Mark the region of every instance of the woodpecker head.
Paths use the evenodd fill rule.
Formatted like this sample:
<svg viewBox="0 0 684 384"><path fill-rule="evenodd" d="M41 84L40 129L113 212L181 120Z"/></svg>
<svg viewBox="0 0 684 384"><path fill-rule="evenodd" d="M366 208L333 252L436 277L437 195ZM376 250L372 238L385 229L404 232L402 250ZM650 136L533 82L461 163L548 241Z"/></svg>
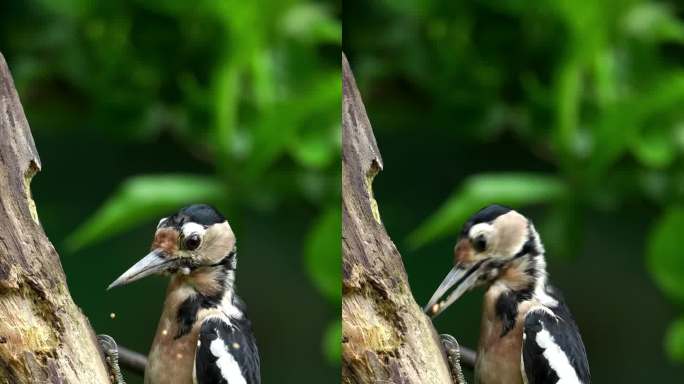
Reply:
<svg viewBox="0 0 684 384"><path fill-rule="evenodd" d="M186 207L171 216L162 218L158 224L150 252L113 282L109 285L108 289L129 283L153 274L189 273L197 268L223 265L232 270L236 269L235 236L226 219L215 209L208 205L198 204Z"/></svg>
<svg viewBox="0 0 684 384"><path fill-rule="evenodd" d="M497 205L491 205L479 211L468 220L463 227L454 250L454 266L440 285L425 308L425 312L434 318L466 292L475 287L492 283L501 277L505 272L513 270L511 266L523 266L522 271L506 273L524 284L535 278L536 269L527 267L532 260L543 253L543 248L532 223L524 216L512 209Z"/></svg>

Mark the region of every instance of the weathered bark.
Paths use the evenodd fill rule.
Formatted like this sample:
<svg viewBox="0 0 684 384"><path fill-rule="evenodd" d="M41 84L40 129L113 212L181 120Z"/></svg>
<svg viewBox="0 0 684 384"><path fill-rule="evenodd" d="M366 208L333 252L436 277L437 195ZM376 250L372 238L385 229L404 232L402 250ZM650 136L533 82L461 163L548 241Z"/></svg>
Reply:
<svg viewBox="0 0 684 384"><path fill-rule="evenodd" d="M343 131L342 178L343 213L343 289L342 310L343 330L342 353L342 373L343 383L399 383L440 384L453 383L436 333L429 318L425 315L413 298L400 254L387 233L381 221L377 204L373 196L372 183L374 176L382 169L383 165L373 132L348 62L343 55L342 61L343 75L343 104L342 109Z"/></svg>
<svg viewBox="0 0 684 384"><path fill-rule="evenodd" d="M100 384L109 383L108 375L98 348L94 334L87 319L73 301L68 290L64 273L57 253L42 229L30 191L30 179L40 170L41 164L31 133L4 57L0 53L0 383L76 383Z"/></svg>

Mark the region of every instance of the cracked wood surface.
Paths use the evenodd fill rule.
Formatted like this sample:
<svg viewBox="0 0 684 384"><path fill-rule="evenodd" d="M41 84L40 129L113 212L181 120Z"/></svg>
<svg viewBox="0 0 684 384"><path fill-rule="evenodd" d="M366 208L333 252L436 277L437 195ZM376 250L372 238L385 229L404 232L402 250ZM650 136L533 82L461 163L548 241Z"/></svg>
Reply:
<svg viewBox="0 0 684 384"><path fill-rule="evenodd" d="M41 164L31 132L4 57L0 53L0 383L87 383L98 384L110 383L91 325L71 298L58 254L42 229L30 191L31 178L40 170Z"/></svg>
<svg viewBox="0 0 684 384"><path fill-rule="evenodd" d="M382 224L378 207L373 195L372 186L373 178L384 166L367 114L348 63L343 54L342 60L343 80L343 102L342 109L343 131L342 175L343 217L342 249L343 255L343 288L342 310L343 330L342 353L342 383L394 383L451 384L452 380L436 333L429 318L425 315L413 298L400 254Z"/></svg>

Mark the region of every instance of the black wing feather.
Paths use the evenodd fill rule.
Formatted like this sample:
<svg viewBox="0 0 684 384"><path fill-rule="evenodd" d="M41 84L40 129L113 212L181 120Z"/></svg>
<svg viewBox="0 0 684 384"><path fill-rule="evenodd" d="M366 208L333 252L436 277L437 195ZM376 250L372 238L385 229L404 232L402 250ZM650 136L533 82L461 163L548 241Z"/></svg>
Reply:
<svg viewBox="0 0 684 384"><path fill-rule="evenodd" d="M246 318L238 319L232 318L228 321L219 317L211 317L204 320L199 333L199 343L196 354L195 365L197 384L231 384L223 377L217 364L218 358L211 350L211 343L219 338L228 351L236 361L247 384L260 384L260 363L257 346L249 322Z"/></svg>
<svg viewBox="0 0 684 384"><path fill-rule="evenodd" d="M525 318L522 357L528 384L549 384L556 383L560 380L556 371L551 367L548 360L543 356L544 350L537 344L536 335L543 330L548 331L558 345L568 358L570 364L574 369L578 379L585 384L589 384L591 380L586 352L578 329L572 316L566 306L561 301L558 306L550 309L553 313L540 309L530 311Z"/></svg>

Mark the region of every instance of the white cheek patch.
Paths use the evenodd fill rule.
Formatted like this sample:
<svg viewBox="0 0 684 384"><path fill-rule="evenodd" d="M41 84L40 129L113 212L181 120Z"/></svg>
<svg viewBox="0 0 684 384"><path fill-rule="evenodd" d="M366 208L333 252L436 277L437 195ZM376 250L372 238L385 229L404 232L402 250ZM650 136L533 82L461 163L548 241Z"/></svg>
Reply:
<svg viewBox="0 0 684 384"><path fill-rule="evenodd" d="M166 218L162 218L159 222L157 226L157 229L159 229L162 225L168 218L164 217Z"/></svg>
<svg viewBox="0 0 684 384"><path fill-rule="evenodd" d="M512 256L516 254L522 249L528 238L528 222L526 218L515 211L512 211L497 218L493 224L496 229L496 249L502 254L508 256Z"/></svg>
<svg viewBox="0 0 684 384"><path fill-rule="evenodd" d="M200 235L201 238L206 230L202 225L195 223L190 222L192 223L187 223L182 226L181 230L184 237L188 237L192 234L196 234Z"/></svg>

